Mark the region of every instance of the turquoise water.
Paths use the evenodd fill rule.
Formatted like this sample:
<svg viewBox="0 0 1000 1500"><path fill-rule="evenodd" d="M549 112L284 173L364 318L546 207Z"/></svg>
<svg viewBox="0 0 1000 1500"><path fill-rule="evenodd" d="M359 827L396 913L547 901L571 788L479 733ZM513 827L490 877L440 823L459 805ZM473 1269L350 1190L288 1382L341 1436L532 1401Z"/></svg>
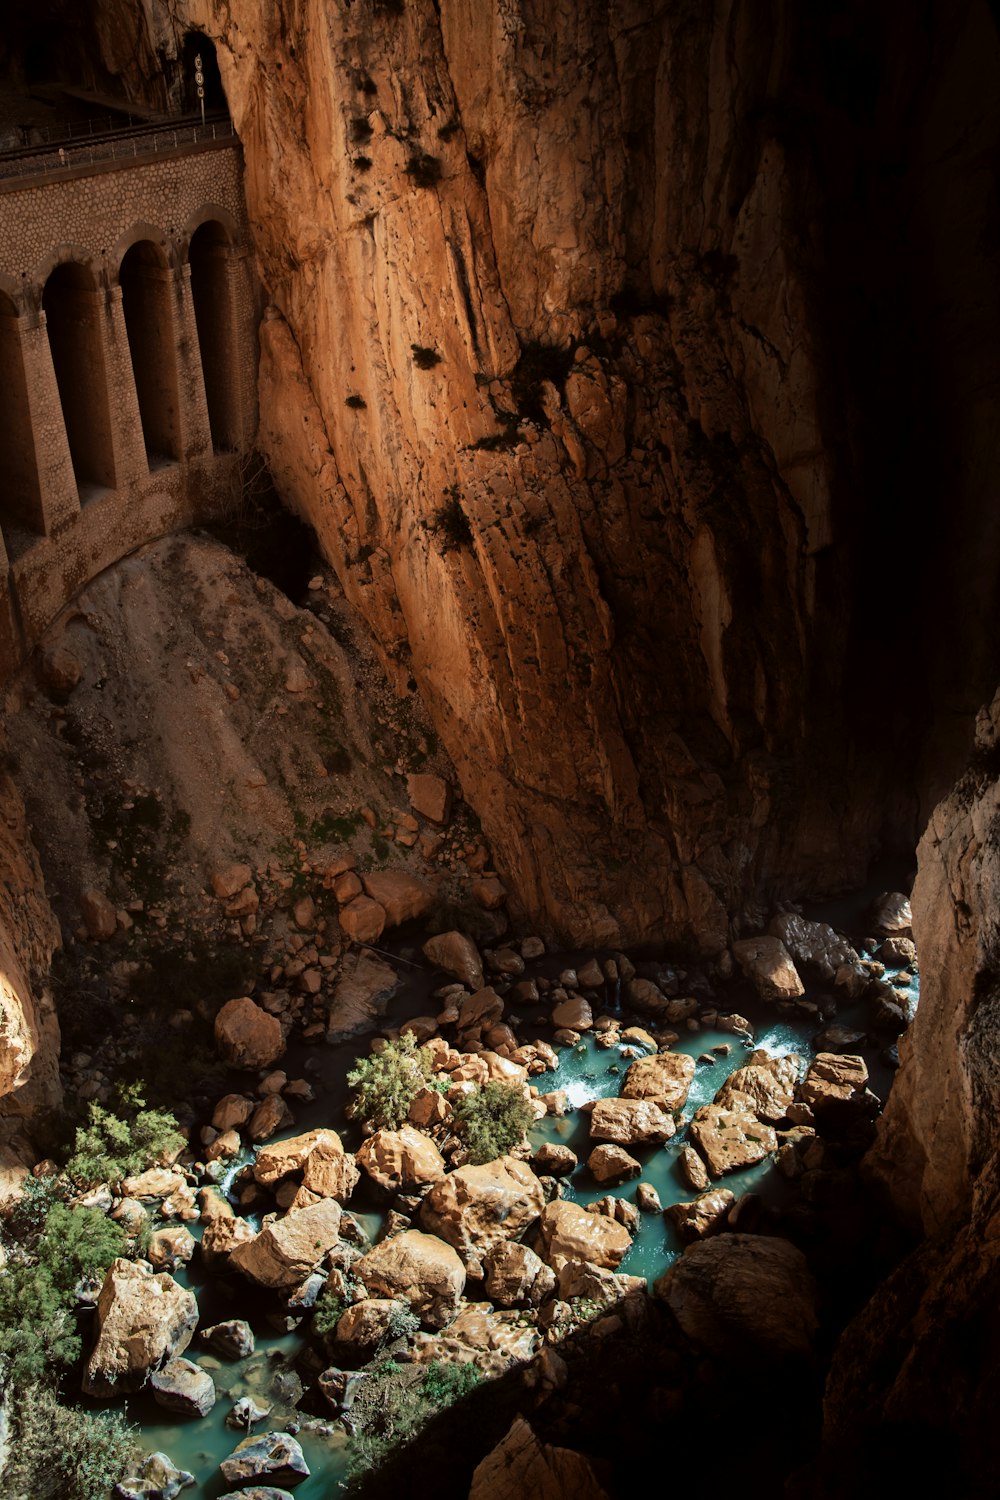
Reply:
<svg viewBox="0 0 1000 1500"><path fill-rule="evenodd" d="M211 1414L197 1421L170 1415L144 1393L127 1401L128 1415L141 1426L143 1450L163 1449L177 1465L194 1473L198 1483L183 1494L213 1500L227 1490L217 1467L245 1435L225 1425L225 1417L238 1396L251 1395L274 1402L272 1414L255 1432L302 1422L297 1436L313 1474L294 1489L298 1500L318 1500L337 1492L346 1475L348 1443L343 1432L333 1429L332 1418L306 1416L271 1392L274 1376L289 1366L306 1344L302 1333L280 1331L268 1323L268 1304L245 1283L205 1277L196 1264L176 1276L198 1292L201 1327L231 1317L244 1317L254 1329L257 1347L250 1359L228 1363L204 1352L197 1338L185 1355L210 1371L220 1396ZM610 1193L635 1202L636 1180L611 1189L597 1185L584 1165L591 1148L588 1117L578 1107L592 1099L617 1095L630 1060L616 1047L600 1049L590 1034L575 1047L560 1049L560 1067L533 1080L540 1092L565 1090L576 1113L540 1121L529 1134L533 1147L550 1140L571 1147L581 1165L564 1182L564 1196L585 1205ZM695 1197L680 1175L676 1159L687 1140L686 1122L700 1105L711 1101L729 1073L744 1065L752 1048L728 1031L683 1031L674 1049L698 1058L725 1043L731 1050L712 1065L698 1063L677 1135L664 1146L629 1148L643 1168L641 1179L656 1188L663 1206ZM313 1080L318 1097L308 1105L295 1105L296 1121L283 1138L321 1125L338 1129L350 1149L359 1143L358 1129L345 1119L346 1072L368 1043L363 1039L334 1048L297 1049L284 1062L290 1077L302 1072ZM760 1004L747 990L733 985L724 1002L751 1020L755 1046L776 1055L797 1051L807 1062L814 1052L813 1039L823 1023ZM682 1250L682 1242L661 1214L640 1214L638 1232L620 1270L653 1281ZM719 1180L737 1196L751 1190L778 1208L791 1190L771 1160ZM391 1022L434 1009L427 996L430 980L408 984L394 1003ZM350 1207L372 1238L378 1237L383 1211L364 1178ZM871 1074L871 1086L884 1100L892 1073L879 1054L885 1049L862 1046ZM836 1023L864 1031L867 1018L865 1005L837 1010ZM575 957L551 955L528 971L553 975ZM916 1004L918 981L914 975L886 974L888 981L908 988ZM552 1033L543 1026L524 1025L521 1035L547 1037ZM820 999L823 988L807 984L808 998Z"/></svg>

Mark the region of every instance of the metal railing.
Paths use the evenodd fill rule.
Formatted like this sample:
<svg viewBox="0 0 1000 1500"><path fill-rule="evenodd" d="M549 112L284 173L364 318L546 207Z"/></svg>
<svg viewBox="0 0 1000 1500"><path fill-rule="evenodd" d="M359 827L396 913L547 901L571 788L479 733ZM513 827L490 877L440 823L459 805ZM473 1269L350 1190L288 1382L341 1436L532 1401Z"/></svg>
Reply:
<svg viewBox="0 0 1000 1500"><path fill-rule="evenodd" d="M0 157L0 179L57 174L70 170L106 162L119 162L124 165L139 159L166 153L188 146L207 146L219 141L237 139L231 120L224 119L195 124L164 126L129 132L125 131L103 140L77 144L70 143L57 149L30 147Z"/></svg>

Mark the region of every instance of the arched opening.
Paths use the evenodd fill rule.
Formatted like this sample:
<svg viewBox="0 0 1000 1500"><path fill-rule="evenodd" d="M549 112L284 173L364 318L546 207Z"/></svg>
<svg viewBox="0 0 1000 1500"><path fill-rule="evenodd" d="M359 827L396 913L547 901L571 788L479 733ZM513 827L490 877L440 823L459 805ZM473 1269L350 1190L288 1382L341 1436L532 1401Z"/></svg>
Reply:
<svg viewBox="0 0 1000 1500"><path fill-rule="evenodd" d="M163 258L155 245L147 240L133 244L122 259L119 274L123 309L147 458L151 469L180 458L179 393L173 329L171 276Z"/></svg>
<svg viewBox="0 0 1000 1500"><path fill-rule="evenodd" d="M115 488L115 477L111 422L101 324L101 301L90 272L80 263L67 262L60 265L48 276L43 295L43 308L46 314L49 342L72 461L82 501L87 497L85 492L93 486Z"/></svg>
<svg viewBox="0 0 1000 1500"><path fill-rule="evenodd" d="M214 43L200 32L189 32L184 39L182 61L185 110L189 112L199 111L201 102L196 93L197 86L195 76L196 58L201 57L201 71L203 75L204 102L206 113L228 112L228 105L223 86Z"/></svg>
<svg viewBox="0 0 1000 1500"><path fill-rule="evenodd" d="M192 293L213 446L217 452L236 451L240 445L240 432L236 345L231 294L229 261L231 250L228 233L220 222L212 220L201 225L192 237L189 254Z"/></svg>
<svg viewBox="0 0 1000 1500"><path fill-rule="evenodd" d="M3 531L9 555L16 555L35 536L45 533L34 441L17 310L10 298L0 292L0 470L4 475L2 514Z"/></svg>

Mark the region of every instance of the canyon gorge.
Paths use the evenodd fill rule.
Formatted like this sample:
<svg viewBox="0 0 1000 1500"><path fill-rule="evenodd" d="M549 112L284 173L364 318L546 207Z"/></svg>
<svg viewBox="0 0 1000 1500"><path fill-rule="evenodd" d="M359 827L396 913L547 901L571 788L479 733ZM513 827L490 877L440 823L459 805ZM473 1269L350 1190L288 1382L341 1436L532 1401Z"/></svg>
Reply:
<svg viewBox="0 0 1000 1500"><path fill-rule="evenodd" d="M159 122L189 118L195 47L239 143L245 213L203 168L196 199L141 225L194 308L176 343L183 414L175 459L210 498L158 512L120 553L63 565L67 606L37 627L22 606L20 655L7 683L0 789L0 1162L7 1197L51 1147L53 1118L170 1050L251 991L297 1045L335 1043L384 1023L390 929L426 920L428 945L461 928L475 958L435 963L474 994L559 987L576 1020L656 964L656 1020L729 1047L748 939L781 931L811 986L781 995L809 1032L802 1074L776 1114L794 1156L817 1060L855 1046L822 1044L853 973L899 1010L897 967L875 951L898 930L854 924L856 946L823 969L787 935L790 916L867 886L872 867L911 874L920 1006L864 1045L899 1068L877 1122L862 1082L828 1138L825 1191L845 1193L843 1291L824 1262L818 1336L781 1358L745 1331L713 1346L679 1310L684 1264L725 1286L707 1241L683 1253L639 1313L632 1286L606 1345L622 1368L618 1405L598 1406L601 1361L582 1346L556 1419L496 1385L511 1466L553 1494L627 1494L657 1443L710 1442L725 1418L755 1429L750 1494L880 1495L907 1471L992 1495L1000 1465L990 1408L1000 1354L994 1303L1000 1278L1000 656L991 638L1000 581L1000 201L1000 17L988 0L797 6L782 0L93 0L46 3L2 26L5 125L42 82ZM252 328L257 381L243 379L224 442L205 351L200 378L186 329L210 344L197 287L202 257L232 274L233 346ZM486 1462L483 1448L446 1459L432 1431L385 1465L386 1494L411 1463L435 1467L440 1493L517 1494ZM769 1467L765 1398L733 1395L761 1370L800 1373L785 1453ZM48 286L41 256L3 269L4 319L38 320L18 280ZM210 1073L171 1101L195 1144L216 1085ZM511 1025L498 1048L542 1088L545 1052ZM750 1209L724 1234L736 1259L788 1241L755 1231ZM633 1456L587 1464L590 1424L635 1445ZM658 1371L641 1442L628 1418L644 1359ZM758 1273L809 1301L781 1253ZM555 1381L553 1344L533 1353L535 1394ZM536 1247L558 1277L552 1200ZM251 1198L281 1181L248 1167ZM427 1228L411 1184L401 1214ZM215 1010L190 976L210 971ZM463 1274L487 1275L465 1243Z"/></svg>

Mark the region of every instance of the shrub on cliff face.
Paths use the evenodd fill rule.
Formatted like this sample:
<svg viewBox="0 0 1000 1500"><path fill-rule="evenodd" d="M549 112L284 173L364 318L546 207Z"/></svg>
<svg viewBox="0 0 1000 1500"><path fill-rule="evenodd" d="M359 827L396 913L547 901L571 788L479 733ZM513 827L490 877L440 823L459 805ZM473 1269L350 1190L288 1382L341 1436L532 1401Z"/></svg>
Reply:
<svg viewBox="0 0 1000 1500"><path fill-rule="evenodd" d="M531 1106L518 1085L493 1080L467 1097L456 1112L456 1123L466 1142L472 1164L484 1164L504 1155L518 1145L534 1118Z"/></svg>
<svg viewBox="0 0 1000 1500"><path fill-rule="evenodd" d="M404 1122L416 1094L431 1081L432 1071L428 1055L418 1045L412 1033L404 1033L397 1041L386 1041L382 1049L358 1061L356 1066L347 1076L347 1083L357 1091L350 1107L351 1116L379 1128L395 1129Z"/></svg>
<svg viewBox="0 0 1000 1500"><path fill-rule="evenodd" d="M89 1104L87 1124L77 1128L74 1151L67 1163L66 1170L75 1181L84 1187L103 1182L115 1182L175 1153L185 1142L173 1115L166 1111L146 1109L142 1091L134 1085L119 1090L119 1107L123 1113L117 1114L94 1101Z"/></svg>

